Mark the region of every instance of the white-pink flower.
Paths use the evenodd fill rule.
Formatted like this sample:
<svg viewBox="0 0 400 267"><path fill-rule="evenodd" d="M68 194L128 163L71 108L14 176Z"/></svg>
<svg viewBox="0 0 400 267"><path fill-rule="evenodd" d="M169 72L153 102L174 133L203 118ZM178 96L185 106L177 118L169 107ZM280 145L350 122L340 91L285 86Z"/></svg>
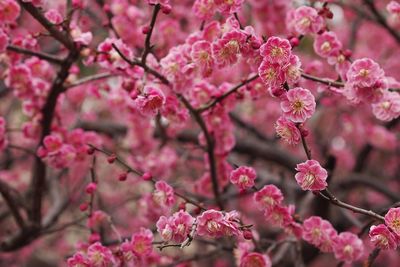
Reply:
<svg viewBox="0 0 400 267"><path fill-rule="evenodd" d="M297 172L295 178L297 182L303 190L324 190L327 186L326 180L328 176L327 171L323 168L321 166L318 161L314 160L307 160L306 162L298 164L296 168Z"/></svg>
<svg viewBox="0 0 400 267"><path fill-rule="evenodd" d="M315 111L316 105L315 98L309 90L297 87L288 91L286 95L283 99L281 103L281 108L283 112L285 117L291 121L300 123L311 117Z"/></svg>

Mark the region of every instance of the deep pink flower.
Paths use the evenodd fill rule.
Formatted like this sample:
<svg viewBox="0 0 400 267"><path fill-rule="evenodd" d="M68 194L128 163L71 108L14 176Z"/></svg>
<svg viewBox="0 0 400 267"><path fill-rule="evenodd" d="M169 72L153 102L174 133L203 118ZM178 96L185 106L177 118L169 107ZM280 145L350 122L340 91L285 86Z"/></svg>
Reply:
<svg viewBox="0 0 400 267"><path fill-rule="evenodd" d="M386 91L383 94L382 98L377 102L373 104L372 105L372 111L376 118L383 121L390 121L399 117L400 115L400 94L396 92L392 92Z"/></svg>
<svg viewBox="0 0 400 267"><path fill-rule="evenodd" d="M90 32L82 32L80 28L77 26L76 26L72 28L70 32L71 36L72 37L74 42L85 46L88 46L91 42L93 38L93 34Z"/></svg>
<svg viewBox="0 0 400 267"><path fill-rule="evenodd" d="M232 171L230 175L230 179L231 183L235 184L240 190L244 190L253 186L254 186L254 180L255 180L257 176L256 172L253 168L245 166L242 166Z"/></svg>
<svg viewBox="0 0 400 267"><path fill-rule="evenodd" d="M358 236L352 233L348 232L341 232L334 241L333 249L336 259L349 263L355 261L359 259L363 256L364 250L364 246L362 240L358 238Z"/></svg>
<svg viewBox="0 0 400 267"><path fill-rule="evenodd" d="M306 162L298 164L296 168L297 172L295 176L296 181L300 185L303 190L324 190L327 186L326 180L328 175L327 171L323 168L321 166L318 161L314 160L307 160Z"/></svg>
<svg viewBox="0 0 400 267"><path fill-rule="evenodd" d="M63 140L62 139L59 135L53 134L51 135L49 135L44 138L43 143L46 150L46 154L51 155L57 153L61 148L63 144Z"/></svg>
<svg viewBox="0 0 400 267"><path fill-rule="evenodd" d="M161 206L165 206L170 207L175 203L174 192L173 188L165 182L163 181L157 181L155 185L155 190L153 193L153 198L156 203Z"/></svg>
<svg viewBox="0 0 400 267"><path fill-rule="evenodd" d="M72 257L68 258L67 263L68 267L90 267L91 265L91 263L87 257L83 253L79 252L76 252Z"/></svg>
<svg viewBox="0 0 400 267"><path fill-rule="evenodd" d="M333 242L337 236L337 233L329 221L324 220L317 216L312 216L303 221L303 232L302 236L304 240L317 247L323 252L333 252Z"/></svg>
<svg viewBox="0 0 400 267"><path fill-rule="evenodd" d="M98 242L97 242L88 247L87 256L89 263L90 261L90 266L103 267L113 266L111 265L115 264L115 261L114 256L109 248L105 247Z"/></svg>
<svg viewBox="0 0 400 267"><path fill-rule="evenodd" d="M197 218L197 234L200 236L213 237L211 238L219 237L223 236L223 230L224 216L222 212L215 210L211 209L204 212L198 217Z"/></svg>
<svg viewBox="0 0 400 267"><path fill-rule="evenodd" d="M0 53L1 53L5 52L8 44L9 40L8 36L4 30L0 28Z"/></svg>
<svg viewBox="0 0 400 267"><path fill-rule="evenodd" d="M246 41L246 35L242 32L234 30L223 35L222 38L213 43L212 48L213 54L215 61L220 68L235 64L237 61L241 51L243 45Z"/></svg>
<svg viewBox="0 0 400 267"><path fill-rule="evenodd" d="M302 34L317 33L324 28L324 21L323 19L314 8L306 6L301 6L295 10L294 16L293 18L294 22L294 27L299 34Z"/></svg>
<svg viewBox="0 0 400 267"><path fill-rule="evenodd" d="M292 54L289 58L289 60L282 68L285 73L286 81L289 83L293 84L299 81L301 74L300 70L301 68L301 64L300 60L298 56Z"/></svg>
<svg viewBox="0 0 400 267"><path fill-rule="evenodd" d="M215 0L196 0L194 4L193 5L193 12L196 16L197 17L202 20L205 21L209 19L215 14L216 8L214 1Z"/></svg>
<svg viewBox="0 0 400 267"><path fill-rule="evenodd" d="M319 35L315 38L314 45L314 51L320 56L325 58L333 56L342 48L342 44L341 43L338 39L335 33L331 31L327 31Z"/></svg>
<svg viewBox="0 0 400 267"><path fill-rule="evenodd" d="M156 227L157 225L157 230L161 236L164 241L168 241L172 240L178 243L182 243L187 237L190 233L194 220L194 218L188 213L184 211L180 210L181 211L175 213L170 217L161 216L157 222Z"/></svg>
<svg viewBox="0 0 400 267"><path fill-rule="evenodd" d="M285 79L285 73L280 65L276 63L274 64L273 64L266 60L263 60L258 69L258 72L260 77L265 84L269 87L279 87L284 83Z"/></svg>
<svg viewBox="0 0 400 267"><path fill-rule="evenodd" d="M214 59L212 55L211 43L210 43L206 41L198 41L193 44L191 53L191 57L193 61L200 70L201 73L203 77L206 77L210 76L213 70L214 64Z"/></svg>
<svg viewBox="0 0 400 267"><path fill-rule="evenodd" d="M158 88L154 86L145 86L143 90L143 93L140 95L134 100L135 104L140 112L144 115L149 115L153 116L157 114L157 112L161 109L165 102L165 96L162 91Z"/></svg>
<svg viewBox="0 0 400 267"><path fill-rule="evenodd" d="M220 12L226 15L229 15L234 13L240 11L242 3L245 1L243 0L214 0L214 2L216 6Z"/></svg>
<svg viewBox="0 0 400 267"><path fill-rule="evenodd" d="M301 134L299 130L293 122L281 116L277 121L275 125L275 127L277 135L290 145L297 145L301 140Z"/></svg>
<svg viewBox="0 0 400 267"><path fill-rule="evenodd" d="M122 54L128 58L132 58L133 56L132 50L120 39L108 38L98 45L97 50L98 51L97 60L100 66L106 69L112 68L113 69L125 69L129 67L129 65L119 54L112 46L114 44Z"/></svg>
<svg viewBox="0 0 400 267"><path fill-rule="evenodd" d="M364 88L374 86L376 82L384 76L384 72L377 63L372 60L368 58L356 59L351 65L347 73L347 77L348 81L347 82L353 86Z"/></svg>
<svg viewBox="0 0 400 267"><path fill-rule="evenodd" d="M140 256L144 256L148 255L152 252L153 248L152 241L153 243L153 234L149 229L141 228L139 232L133 234L130 242L132 246L132 250L136 255Z"/></svg>
<svg viewBox="0 0 400 267"><path fill-rule="evenodd" d="M6 23L14 23L18 17L20 13L20 7L18 3L14 0L1 0L0 3L0 21Z"/></svg>
<svg viewBox="0 0 400 267"><path fill-rule="evenodd" d="M377 247L381 249L386 249L393 250L397 248L398 237L397 237L383 224L378 224L380 225L375 225L371 226L369 233L369 236L372 243Z"/></svg>
<svg viewBox="0 0 400 267"><path fill-rule="evenodd" d="M278 188L274 185L265 185L263 188L254 194L254 200L256 203L259 209L263 210L266 209L273 209L275 206L280 205L283 199L283 195L280 189Z"/></svg>
<svg viewBox="0 0 400 267"><path fill-rule="evenodd" d="M260 253L254 252L250 252L252 253L245 253L240 260L240 264L239 267L271 267L272 265L271 261L268 256Z"/></svg>
<svg viewBox="0 0 400 267"><path fill-rule="evenodd" d="M283 111L285 117L290 120L294 122L303 122L307 119L311 117L315 111L316 105L315 98L309 90L297 87L288 91L285 98L281 101L281 108Z"/></svg>
<svg viewBox="0 0 400 267"><path fill-rule="evenodd" d="M281 65L287 63L289 60L291 53L291 46L288 40L273 36L269 38L268 38L267 42L260 47L260 53L262 57L266 60L271 63L277 63Z"/></svg>
<svg viewBox="0 0 400 267"><path fill-rule="evenodd" d="M400 239L400 208L390 208L386 215L385 216L385 223Z"/></svg>
<svg viewBox="0 0 400 267"><path fill-rule="evenodd" d="M62 16L59 12L58 10L54 9L50 9L45 13L45 17L52 23L55 24L59 24L63 21L63 17Z"/></svg>
<svg viewBox="0 0 400 267"><path fill-rule="evenodd" d="M292 205L287 206L281 205L276 205L271 209L266 209L264 212L265 220L275 226L280 227L284 227L290 225L293 221L292 215L294 212L294 206Z"/></svg>

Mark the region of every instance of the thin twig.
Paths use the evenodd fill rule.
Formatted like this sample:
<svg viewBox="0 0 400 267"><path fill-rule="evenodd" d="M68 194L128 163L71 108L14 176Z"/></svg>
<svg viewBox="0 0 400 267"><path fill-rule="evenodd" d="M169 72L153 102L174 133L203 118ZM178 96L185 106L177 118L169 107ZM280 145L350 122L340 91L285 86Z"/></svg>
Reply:
<svg viewBox="0 0 400 267"><path fill-rule="evenodd" d="M34 56L39 57L37 58L43 59L52 63L58 64L62 64L63 60L63 59L53 55L41 52L34 51L30 50L20 47L12 45L8 45L7 48L7 50L22 54Z"/></svg>

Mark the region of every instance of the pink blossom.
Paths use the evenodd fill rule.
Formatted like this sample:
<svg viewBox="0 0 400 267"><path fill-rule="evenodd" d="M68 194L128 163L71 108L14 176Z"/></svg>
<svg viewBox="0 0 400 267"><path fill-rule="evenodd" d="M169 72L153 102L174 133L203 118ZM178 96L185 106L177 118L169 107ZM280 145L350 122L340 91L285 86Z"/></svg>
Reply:
<svg viewBox="0 0 400 267"><path fill-rule="evenodd" d="M386 91L383 94L382 98L377 102L373 104L372 105L372 111L376 118L383 121L390 121L399 117L400 115L400 94L396 92L392 92Z"/></svg>
<svg viewBox="0 0 400 267"><path fill-rule="evenodd" d="M315 98L309 90L297 87L288 91L285 98L281 101L281 108L286 118L294 122L303 122L307 119L311 117L315 111L316 105Z"/></svg>
<svg viewBox="0 0 400 267"><path fill-rule="evenodd" d="M198 217L197 218L197 234L200 236L205 236L214 238L223 236L223 230L224 216L222 212L211 209L204 212Z"/></svg>
<svg viewBox="0 0 400 267"><path fill-rule="evenodd" d="M56 24L60 24L63 20L62 15L57 11L59 10L53 9L49 9L45 14L45 16L51 23Z"/></svg>
<svg viewBox="0 0 400 267"><path fill-rule="evenodd" d="M337 233L329 221L324 220L317 216L312 216L303 221L303 232L302 236L304 240L313 245L317 247L323 252L333 252L333 242L337 236Z"/></svg>
<svg viewBox="0 0 400 267"><path fill-rule="evenodd" d="M161 109L165 102L165 97L163 93L159 88L152 86L145 86L143 90L143 93L140 95L134 100L135 104L139 110L143 115L152 115L152 116L156 115L159 110Z"/></svg>
<svg viewBox="0 0 400 267"><path fill-rule="evenodd" d="M87 256L89 263L90 261L90 266L103 267L107 267L113 264L115 264L115 260L113 255L110 249L100 244L102 243L97 242L88 247Z"/></svg>
<svg viewBox="0 0 400 267"><path fill-rule="evenodd" d="M363 59L358 59L353 62L350 67L347 73L347 77L348 81L347 82L353 86L364 88L372 87L384 76L384 72L377 63L372 60L368 58L361 58Z"/></svg>
<svg viewBox="0 0 400 267"><path fill-rule="evenodd" d="M245 253L240 260L240 264L239 267L271 267L272 265L270 258L266 255L255 252L250 252L252 253Z"/></svg>
<svg viewBox="0 0 400 267"><path fill-rule="evenodd" d="M242 166L232 171L230 175L230 181L240 189L240 190L244 190L253 186L254 186L254 180L255 180L257 176L256 172L253 168L245 166Z"/></svg>
<svg viewBox="0 0 400 267"><path fill-rule="evenodd" d="M288 62L291 55L291 46L288 40L273 36L268 38L267 42L260 47L260 53L262 57L270 63L275 64L273 63L277 63L281 65L286 63Z"/></svg>
<svg viewBox="0 0 400 267"><path fill-rule="evenodd" d="M264 213L265 219L267 221L273 225L279 227L284 227L290 225L293 221L292 215L294 212L294 206L292 205L286 206L280 205L276 205L271 209L266 209Z"/></svg>
<svg viewBox="0 0 400 267"><path fill-rule="evenodd" d="M297 145L301 140L301 134L299 130L293 122L281 116L277 121L275 125L275 127L277 135L290 145Z"/></svg>
<svg viewBox="0 0 400 267"><path fill-rule="evenodd" d="M333 251L336 258L341 261L348 263L355 261L359 259L363 256L364 250L364 246L362 240L358 238L358 236L352 233L348 232L341 232L334 241Z"/></svg>
<svg viewBox="0 0 400 267"><path fill-rule="evenodd" d="M324 21L323 19L314 8L306 6L301 6L295 10L294 17L293 16L294 23L294 27L299 34L303 34L303 35L311 33L317 33L323 29L324 25Z"/></svg>
<svg viewBox="0 0 400 267"><path fill-rule="evenodd" d="M285 73L280 65L276 63L274 64L273 64L266 60L263 60L258 69L258 72L260 77L265 84L269 87L279 87L284 83L285 79Z"/></svg>
<svg viewBox="0 0 400 267"><path fill-rule="evenodd" d="M72 257L68 258L67 263L68 267L90 267L91 265L91 263L87 257L83 253L79 252L76 252Z"/></svg>
<svg viewBox="0 0 400 267"><path fill-rule="evenodd" d="M92 194L96 191L97 187L96 183L92 182L90 183L86 186L85 191L88 194Z"/></svg>
<svg viewBox="0 0 400 267"><path fill-rule="evenodd" d="M82 32L80 28L76 26L72 28L70 33L72 37L74 42L82 45L87 46L90 44L93 38L93 34L90 32Z"/></svg>
<svg viewBox="0 0 400 267"><path fill-rule="evenodd" d="M88 220L87 225L90 229L98 229L104 223L109 219L109 215L108 215L104 212L100 210L97 210L93 212Z"/></svg>
<svg viewBox="0 0 400 267"><path fill-rule="evenodd" d="M130 242L132 246L132 250L136 255L141 256L145 256L150 254L153 249L153 244L152 246L153 238L153 234L149 229L141 228L139 232L133 234Z"/></svg>
<svg viewBox="0 0 400 267"><path fill-rule="evenodd" d="M193 44L191 53L191 57L193 61L200 70L201 73L203 77L207 77L210 76L213 70L214 64L214 59L212 56L212 52L211 45L209 42L205 41L198 41Z"/></svg>
<svg viewBox="0 0 400 267"><path fill-rule="evenodd" d="M122 54L128 58L132 58L133 54L130 48L120 39L108 38L98 45L97 50L99 54L97 56L97 60L100 66L107 69L111 68L114 69L125 69L129 67L129 65L119 54L112 46L114 44Z"/></svg>
<svg viewBox="0 0 400 267"><path fill-rule="evenodd" d="M392 151L396 149L397 143L397 139L396 134L390 131L386 128L382 126L378 125L374 125L371 127L367 128L367 139L371 145L378 148L383 150Z"/></svg>
<svg viewBox="0 0 400 267"><path fill-rule="evenodd" d="M63 144L63 142L62 138L58 135L52 134L53 135L49 135L44 138L43 143L46 150L46 154L49 155L51 155L57 153L61 148Z"/></svg>
<svg viewBox="0 0 400 267"><path fill-rule="evenodd" d="M23 64L19 64L19 65L12 66L9 70L5 83L7 86L15 90L14 94L18 97L28 97L31 95L32 91L32 74L30 69L27 65Z"/></svg>
<svg viewBox="0 0 400 267"><path fill-rule="evenodd" d="M200 19L205 21L206 20L210 19L215 13L216 7L214 1L215 0L195 0L194 4L193 5L193 13Z"/></svg>
<svg viewBox="0 0 400 267"><path fill-rule="evenodd" d="M275 206L280 205L283 199L283 195L281 191L281 190L274 185L265 185L263 188L254 194L254 200L256 203L259 209L263 210L264 209L273 209Z"/></svg>
<svg viewBox="0 0 400 267"><path fill-rule="evenodd" d="M292 54L289 58L289 61L282 68L285 73L286 81L289 83L293 84L299 81L299 80L301 76L300 67L301 69L301 63L299 58L298 57L298 56Z"/></svg>
<svg viewBox="0 0 400 267"><path fill-rule="evenodd" d="M176 242L176 243L180 243L184 241L190 233L194 220L194 218L188 213L184 211L180 210L180 211L175 213L170 217L161 216L158 221L156 225L157 226L157 230L160 234L164 241L168 241L172 240Z"/></svg>
<svg viewBox="0 0 400 267"><path fill-rule="evenodd" d="M397 237L383 224L378 224L380 225L375 225L371 226L369 233L369 236L372 243L377 247L381 249L385 249L394 250L397 248L398 237Z"/></svg>
<svg viewBox="0 0 400 267"><path fill-rule="evenodd" d="M6 23L14 23L17 19L20 13L20 7L18 3L14 0L1 0L0 3L0 21Z"/></svg>
<svg viewBox="0 0 400 267"><path fill-rule="evenodd" d="M390 208L388 212L386 213L385 218L385 223L400 239L400 208Z"/></svg>
<svg viewBox="0 0 400 267"><path fill-rule="evenodd" d="M242 3L245 1L243 0L214 0L214 2L216 6L220 12L226 15L229 15L234 13L240 11Z"/></svg>
<svg viewBox="0 0 400 267"><path fill-rule="evenodd" d="M161 206L165 206L170 207L175 203L174 192L173 188L165 182L163 181L157 181L155 185L155 190L153 193L153 198L156 203Z"/></svg>
<svg viewBox="0 0 400 267"><path fill-rule="evenodd" d="M0 53L1 53L5 52L8 44L9 40L8 36L4 30L0 28Z"/></svg>
<svg viewBox="0 0 400 267"><path fill-rule="evenodd" d="M213 43L212 48L213 54L215 61L220 68L235 64L237 61L241 51L241 49L246 40L246 36L244 33L234 30L227 33L222 36L222 38Z"/></svg>
<svg viewBox="0 0 400 267"><path fill-rule="evenodd" d="M326 180L328 175L327 171L323 168L321 166L318 161L314 160L307 160L306 162L298 164L296 168L297 172L295 176L296 181L300 185L303 190L324 190L327 186Z"/></svg>
<svg viewBox="0 0 400 267"><path fill-rule="evenodd" d="M389 25L395 28L398 28L400 25L400 3L396 1L391 1L386 7L386 8L389 13L389 17L388 19Z"/></svg>
<svg viewBox="0 0 400 267"><path fill-rule="evenodd" d="M327 31L319 35L315 38L314 45L314 51L320 56L324 58L330 57L338 53L342 46L341 42L338 39L335 33L331 31Z"/></svg>

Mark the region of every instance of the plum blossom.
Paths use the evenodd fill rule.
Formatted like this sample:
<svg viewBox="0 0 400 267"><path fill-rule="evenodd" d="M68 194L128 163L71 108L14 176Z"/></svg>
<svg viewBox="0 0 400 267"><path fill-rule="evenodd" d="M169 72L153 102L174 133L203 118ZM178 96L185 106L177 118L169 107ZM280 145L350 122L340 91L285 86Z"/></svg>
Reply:
<svg viewBox="0 0 400 267"><path fill-rule="evenodd" d="M54 9L49 9L45 14L45 16L51 23L56 24L60 24L63 20L62 16L59 12L58 10Z"/></svg>
<svg viewBox="0 0 400 267"><path fill-rule="evenodd" d="M348 232L341 232L334 240L334 244L333 249L336 259L350 263L359 259L363 256L364 250L364 246L362 240L356 235L352 233Z"/></svg>
<svg viewBox="0 0 400 267"><path fill-rule="evenodd" d="M282 116L276 121L275 127L277 135L290 145L297 145L301 140L301 133L300 131L293 122L289 120Z"/></svg>
<svg viewBox="0 0 400 267"><path fill-rule="evenodd" d="M87 251L87 257L90 264L89 266L107 267L116 263L116 261L110 249L102 245L98 241L90 246L89 247Z"/></svg>
<svg viewBox="0 0 400 267"><path fill-rule="evenodd" d="M324 21L323 19L314 8L306 6L302 6L298 8L297 8L294 13L293 15L294 27L296 31L300 34L304 34L317 33L323 29L324 25Z"/></svg>
<svg viewBox="0 0 400 267"><path fill-rule="evenodd" d="M386 225L382 224L378 224L380 225L375 225L371 226L369 233L370 241L377 247L381 249L385 249L394 250L397 248L397 244L399 237L398 237L388 229Z"/></svg>
<svg viewBox="0 0 400 267"><path fill-rule="evenodd" d="M238 56L240 55L241 49L246 40L246 35L243 33L236 30L223 34L222 38L213 43L212 48L214 58L217 65L221 68L231 65L235 64L238 60Z"/></svg>
<svg viewBox="0 0 400 267"><path fill-rule="evenodd" d="M222 13L226 15L229 15L234 13L240 11L242 3L245 1L243 0L214 0L214 2L218 10Z"/></svg>
<svg viewBox="0 0 400 267"><path fill-rule="evenodd" d="M211 209L204 212L197 218L197 233L199 236L218 237L223 236L223 226L224 216L222 212Z"/></svg>
<svg viewBox="0 0 400 267"><path fill-rule="evenodd" d="M198 41L193 44L191 53L191 57L193 61L200 70L200 71L204 78L210 76L213 70L214 64L214 59L212 55L212 48L210 43L206 41Z"/></svg>
<svg viewBox="0 0 400 267"><path fill-rule="evenodd" d="M318 161L314 160L308 160L303 163L297 164L296 170L297 172L295 176L296 181L300 185L303 190L324 190L327 186L326 180L328 175L327 171L323 168L321 166Z"/></svg>
<svg viewBox="0 0 400 267"><path fill-rule="evenodd" d="M163 181L157 181L155 185L155 190L153 193L153 198L156 203L161 206L171 207L175 202L174 193L174 191L172 187L165 182Z"/></svg>
<svg viewBox="0 0 400 267"><path fill-rule="evenodd" d="M180 210L180 211L175 213L170 217L161 216L156 224L157 230L161 236L164 241L170 241L172 240L177 243L180 243L184 241L190 233L192 226L194 222L194 218L188 213L184 211Z"/></svg>
<svg viewBox="0 0 400 267"><path fill-rule="evenodd" d="M253 186L254 186L254 181L256 178L256 172L253 168L245 166L242 166L232 171L230 175L230 179L231 183L235 184L240 190L244 190Z"/></svg>
<svg viewBox="0 0 400 267"><path fill-rule="evenodd" d="M281 108L286 118L294 122L300 123L311 117L315 111L316 105L315 98L309 90L297 87L288 91L285 97L281 102Z"/></svg>
<svg viewBox="0 0 400 267"><path fill-rule="evenodd" d="M108 38L98 45L97 50L98 51L97 60L100 66L106 69L112 68L113 69L125 69L129 67L129 65L119 54L113 47L113 43L122 54L128 58L132 58L133 54L130 48L120 39Z"/></svg>
<svg viewBox="0 0 400 267"><path fill-rule="evenodd" d="M337 236L337 233L329 221L322 219L317 216L312 216L303 221L303 231L302 238L309 243L317 247L324 252L332 252L334 243L333 242Z"/></svg>
<svg viewBox="0 0 400 267"><path fill-rule="evenodd" d="M363 88L370 87L374 86L376 82L384 76L384 72L377 63L372 60L368 58L356 59L351 65L347 73L347 77L348 81L347 82L353 86L361 87Z"/></svg>
<svg viewBox="0 0 400 267"><path fill-rule="evenodd" d="M8 36L3 29L0 28L0 53L1 53L5 52L8 44L9 40Z"/></svg>
<svg viewBox="0 0 400 267"><path fill-rule="evenodd" d="M338 39L335 33L331 31L327 31L319 35L315 38L314 45L314 51L320 56L324 58L330 57L333 56L338 53L342 46L341 42Z"/></svg>
<svg viewBox="0 0 400 267"><path fill-rule="evenodd" d="M390 208L388 212L386 213L385 218L385 223L399 238L400 236L400 208Z"/></svg>
<svg viewBox="0 0 400 267"><path fill-rule="evenodd" d="M285 80L285 73L282 68L282 66L276 63L274 64L266 60L263 60L258 69L258 72L260 77L265 84L269 87L281 87Z"/></svg>
<svg viewBox="0 0 400 267"><path fill-rule="evenodd" d="M281 65L288 62L291 55L291 46L288 40L273 36L269 38L268 38L267 42L260 47L260 53L263 58L269 62L273 64L273 63L277 63Z"/></svg>
<svg viewBox="0 0 400 267"><path fill-rule="evenodd" d="M262 210L267 209L273 209L275 206L280 205L283 200L283 195L280 189L278 188L274 185L265 185L261 190L257 191L254 195L254 200L256 203L258 208Z"/></svg>
<svg viewBox="0 0 400 267"><path fill-rule="evenodd" d="M149 115L153 116L157 114L157 113L162 107L165 103L165 96L162 91L158 88L154 86L149 85L144 87L142 94L138 96L134 100L135 105L138 109L143 115Z"/></svg>
<svg viewBox="0 0 400 267"><path fill-rule="evenodd" d="M21 9L17 1L13 0L3 0L1 1L0 2L0 21L6 23L14 23L18 17L20 13L20 9Z"/></svg>
<svg viewBox="0 0 400 267"><path fill-rule="evenodd" d="M130 259L134 258L139 259L147 256L152 252L153 248L152 241L153 243L153 234L149 229L141 228L140 231L133 234L130 241L126 241L121 244L121 249L124 254L126 258Z"/></svg>
<svg viewBox="0 0 400 267"><path fill-rule="evenodd" d="M292 216L295 210L294 206L292 205L287 206L281 205L276 205L271 209L266 209L264 212L265 220L272 224L273 225L279 227L285 227L290 225L293 221L293 220Z"/></svg>
<svg viewBox="0 0 400 267"><path fill-rule="evenodd" d="M396 92L392 92L386 91L383 94L382 98L377 102L373 104L372 105L372 111L376 118L383 121L390 121L399 117L400 115L400 94Z"/></svg>
<svg viewBox="0 0 400 267"><path fill-rule="evenodd" d="M240 264L239 267L271 267L272 265L270 258L266 255L260 253L254 252L250 252L252 253L245 253L240 260Z"/></svg>
<svg viewBox="0 0 400 267"><path fill-rule="evenodd" d="M204 21L209 19L215 14L216 8L214 1L215 0L196 0L193 5L193 12L199 19L204 20Z"/></svg>

